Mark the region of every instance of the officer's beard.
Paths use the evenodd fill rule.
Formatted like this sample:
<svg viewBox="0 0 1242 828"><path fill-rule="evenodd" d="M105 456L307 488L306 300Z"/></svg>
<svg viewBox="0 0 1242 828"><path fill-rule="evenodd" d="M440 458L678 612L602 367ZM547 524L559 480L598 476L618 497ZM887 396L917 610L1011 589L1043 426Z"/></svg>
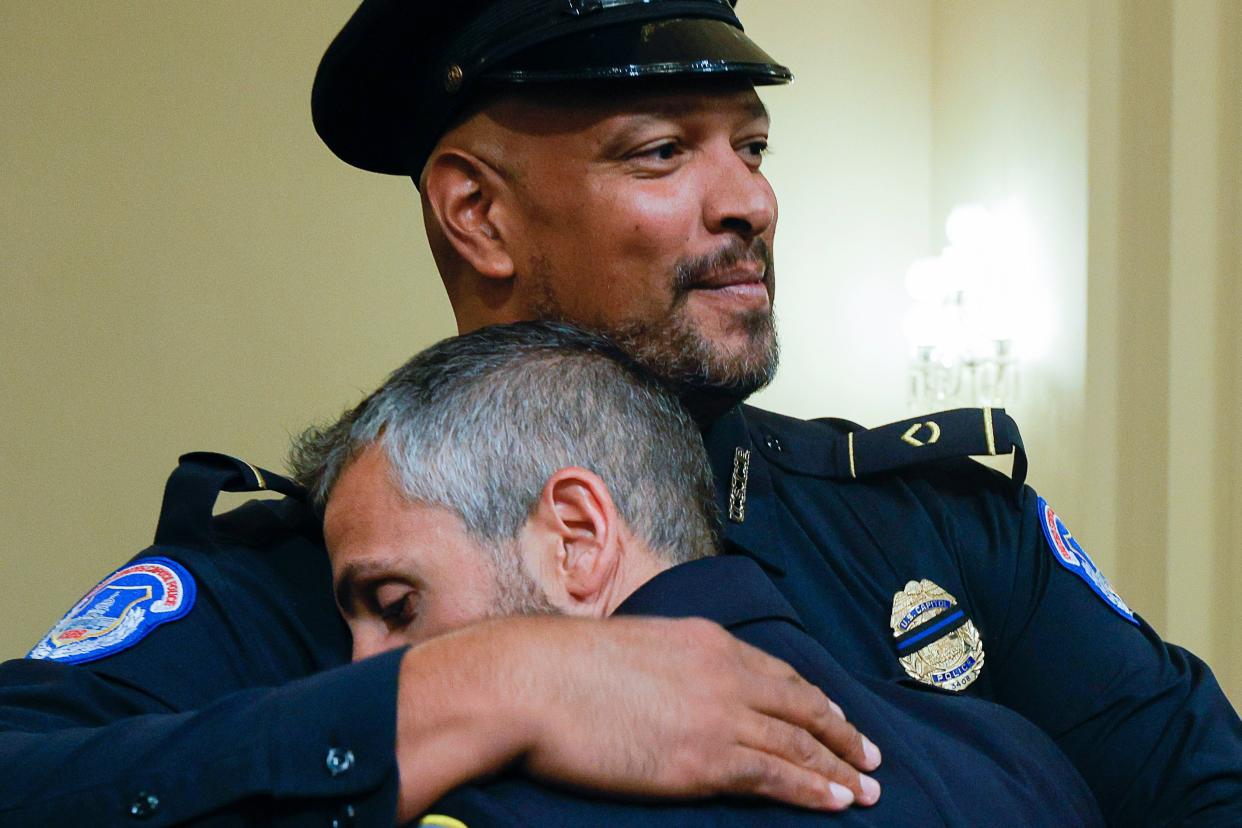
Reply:
<svg viewBox="0 0 1242 828"><path fill-rule="evenodd" d="M685 313L686 303L696 285L702 283L711 272L749 261L761 261L765 268L765 281L771 301L774 272L770 249L763 239L755 239L748 250L741 242L710 255L683 260L677 264L673 278L673 299L666 314L654 319L636 319L613 322L600 319L575 319L566 313L551 289L550 264L545 261L536 262L535 275L542 289L534 311L536 318L576 324L608 337L643 366L670 385L700 422L710 419L770 383L778 366L779 350L772 300L765 309L750 311L737 318L734 323L745 335L745 346L738 352L728 352L698 331Z"/></svg>
<svg viewBox="0 0 1242 828"><path fill-rule="evenodd" d="M494 551L490 562L495 584L494 600L489 612L489 617L506 617L518 615L539 615L560 614L561 610L549 601L541 585L529 573L524 566L516 541L509 544L502 544Z"/></svg>

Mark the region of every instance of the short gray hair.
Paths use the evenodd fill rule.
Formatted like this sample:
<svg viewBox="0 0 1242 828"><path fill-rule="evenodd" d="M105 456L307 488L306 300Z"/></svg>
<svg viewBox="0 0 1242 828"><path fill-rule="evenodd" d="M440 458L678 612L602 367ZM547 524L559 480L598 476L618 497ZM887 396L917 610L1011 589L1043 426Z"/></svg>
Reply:
<svg viewBox="0 0 1242 828"><path fill-rule="evenodd" d="M347 465L370 445L381 446L394 472L394 482L409 500L443 507L457 514L470 534L492 545L512 543L535 506L549 477L561 468L580 466L597 474L609 488L621 519L666 562L677 563L715 553L717 521L711 472L698 429L675 397L607 339L560 322L528 322L487 327L437 343L403 365L376 391L330 426L309 428L294 442L289 461L291 472L322 508Z"/></svg>

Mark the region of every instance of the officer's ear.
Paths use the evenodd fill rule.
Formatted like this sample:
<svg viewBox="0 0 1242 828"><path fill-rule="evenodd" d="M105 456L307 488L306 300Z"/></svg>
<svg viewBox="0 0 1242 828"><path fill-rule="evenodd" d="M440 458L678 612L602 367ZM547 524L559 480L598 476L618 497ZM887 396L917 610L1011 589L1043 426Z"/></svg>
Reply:
<svg viewBox="0 0 1242 828"><path fill-rule="evenodd" d="M460 257L482 276L497 279L507 279L514 275L514 263L501 230L505 223L499 217L498 197L506 191L503 177L483 160L468 151L456 148L439 149L429 162L422 180L423 195L445 237Z"/></svg>
<svg viewBox="0 0 1242 828"><path fill-rule="evenodd" d="M621 557L620 523L615 505L605 484L596 474L579 467L569 467L554 473L546 483L526 527L527 538L539 538L535 543L542 559L537 565L550 598L569 614L602 615L608 586L616 576Z"/></svg>

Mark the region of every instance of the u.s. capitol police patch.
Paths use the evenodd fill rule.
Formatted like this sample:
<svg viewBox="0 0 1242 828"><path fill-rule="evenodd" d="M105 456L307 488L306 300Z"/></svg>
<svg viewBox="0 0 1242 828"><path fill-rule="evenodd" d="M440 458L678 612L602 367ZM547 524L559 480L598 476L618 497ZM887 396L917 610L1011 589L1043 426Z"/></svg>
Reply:
<svg viewBox="0 0 1242 828"><path fill-rule="evenodd" d="M177 562L160 556L137 560L117 570L86 594L48 633L26 656L30 659L44 659L67 663L81 663L103 658L133 646L158 626L183 617L193 606L196 595L196 584L192 575Z"/></svg>
<svg viewBox="0 0 1242 828"><path fill-rule="evenodd" d="M1137 625L1134 613L1112 587L1108 580L1093 562L1044 498L1038 497L1037 510L1041 527L1058 563L1082 579L1102 599L1123 618Z"/></svg>
<svg viewBox="0 0 1242 828"><path fill-rule="evenodd" d="M919 581L910 581L894 597L890 624L893 632L899 660L908 675L920 682L946 690L961 691L977 680L983 667L985 655L979 631L958 605L954 597L932 581L924 579Z"/></svg>

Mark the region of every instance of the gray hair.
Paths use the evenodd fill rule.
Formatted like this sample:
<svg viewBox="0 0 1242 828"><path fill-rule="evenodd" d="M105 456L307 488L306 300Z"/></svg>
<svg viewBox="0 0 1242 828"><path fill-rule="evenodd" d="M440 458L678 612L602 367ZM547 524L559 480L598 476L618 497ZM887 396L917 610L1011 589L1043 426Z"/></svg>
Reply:
<svg viewBox="0 0 1242 828"><path fill-rule="evenodd" d="M511 545L534 508L549 477L562 468L578 466L596 473L608 486L621 519L665 562L676 563L714 554L717 521L711 472L698 430L676 398L607 339L563 323L529 322L489 327L438 342L395 371L380 388L330 426L309 428L295 441L288 461L293 475L322 507L345 468L362 451L373 444L382 448L394 472L394 482L409 500L443 507L457 514L470 534L492 546Z"/></svg>

